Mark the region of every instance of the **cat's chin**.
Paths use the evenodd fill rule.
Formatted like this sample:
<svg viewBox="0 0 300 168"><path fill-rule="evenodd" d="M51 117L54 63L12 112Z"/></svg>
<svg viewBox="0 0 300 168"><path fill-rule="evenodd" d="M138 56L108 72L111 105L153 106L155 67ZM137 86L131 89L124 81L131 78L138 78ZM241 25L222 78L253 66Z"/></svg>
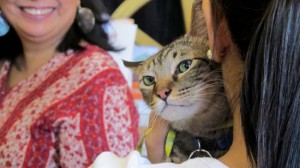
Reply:
<svg viewBox="0 0 300 168"><path fill-rule="evenodd" d="M185 120L190 118L194 116L197 111L197 106L191 105L187 106L179 105L166 105L161 111L159 114L162 118L168 121L173 122L181 120Z"/></svg>

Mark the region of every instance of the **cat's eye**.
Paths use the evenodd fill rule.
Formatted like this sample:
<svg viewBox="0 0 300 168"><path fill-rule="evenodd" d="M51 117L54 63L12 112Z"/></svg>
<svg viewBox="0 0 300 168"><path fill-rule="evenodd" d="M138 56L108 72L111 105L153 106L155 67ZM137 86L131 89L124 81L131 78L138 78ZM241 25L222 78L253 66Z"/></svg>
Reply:
<svg viewBox="0 0 300 168"><path fill-rule="evenodd" d="M155 78L151 76L144 76L143 79L143 81L146 86L150 86L154 84L155 84Z"/></svg>
<svg viewBox="0 0 300 168"><path fill-rule="evenodd" d="M189 60L185 60L181 62L180 63L178 66L176 70L176 73L182 73L186 71L191 67L192 61L191 59L187 59Z"/></svg>

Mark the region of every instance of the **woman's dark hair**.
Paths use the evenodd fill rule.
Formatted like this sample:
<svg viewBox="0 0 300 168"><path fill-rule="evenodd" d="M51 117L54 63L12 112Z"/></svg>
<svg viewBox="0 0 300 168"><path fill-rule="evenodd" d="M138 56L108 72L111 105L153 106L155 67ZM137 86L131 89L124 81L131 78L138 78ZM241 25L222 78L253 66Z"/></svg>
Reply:
<svg viewBox="0 0 300 168"><path fill-rule="evenodd" d="M300 4L298 0L272 0L269 6L258 30L246 60L246 68L241 98L241 109L246 142L250 154L258 167L268 168L272 167L293 168L300 167L300 126L299 122L300 118L300 28Z"/></svg>
<svg viewBox="0 0 300 168"><path fill-rule="evenodd" d="M75 19L72 25L66 34L62 42L58 45L57 50L61 52L65 52L69 49L79 50L83 49L79 45L80 40L83 39L102 48L106 50L116 50L108 43L109 39L108 36L104 30L102 25L109 21L108 13L106 9L101 0L81 0L81 6L84 7L90 8L94 14L96 21L95 26L92 31L86 34L82 32L77 23ZM7 60L13 61L23 52L23 48L20 39L13 28L11 27L7 35L0 37L0 41L1 51L0 60L6 59Z"/></svg>
<svg viewBox="0 0 300 168"><path fill-rule="evenodd" d="M214 9L220 6L228 21L229 28L233 39L241 51L243 60L245 58L245 71L241 93L241 115L243 128L249 159L254 167L263 168L293 168L300 167L300 95L300 10L300 4L298 0L271 0L267 1L257 0L214 0Z"/></svg>

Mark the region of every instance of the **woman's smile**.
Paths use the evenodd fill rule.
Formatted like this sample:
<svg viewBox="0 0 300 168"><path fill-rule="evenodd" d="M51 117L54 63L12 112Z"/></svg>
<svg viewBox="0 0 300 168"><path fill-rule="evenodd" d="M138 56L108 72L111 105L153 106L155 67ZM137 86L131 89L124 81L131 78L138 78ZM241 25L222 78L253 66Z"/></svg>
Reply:
<svg viewBox="0 0 300 168"><path fill-rule="evenodd" d="M49 14L53 12L54 10L54 8L40 8L26 7L22 7L21 10L26 13L31 15L35 15L36 16Z"/></svg>

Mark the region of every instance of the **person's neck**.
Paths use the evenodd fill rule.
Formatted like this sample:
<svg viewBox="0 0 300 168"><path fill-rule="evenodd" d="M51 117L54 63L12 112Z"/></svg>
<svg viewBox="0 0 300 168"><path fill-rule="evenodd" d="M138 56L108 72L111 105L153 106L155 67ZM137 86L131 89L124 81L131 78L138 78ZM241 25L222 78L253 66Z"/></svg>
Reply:
<svg viewBox="0 0 300 168"><path fill-rule="evenodd" d="M7 88L11 88L16 85L21 81L27 78L31 75L37 72L41 67L49 62L57 53L53 48L44 48L46 49L35 48L27 49L29 48L24 48L24 50L23 54L18 57L13 63L8 75Z"/></svg>
<svg viewBox="0 0 300 168"><path fill-rule="evenodd" d="M242 129L240 115L240 110L239 112L240 107L241 106L237 105L234 110L233 115L234 120L233 121L233 142L229 150L223 157L219 158L219 160L229 167L232 168L246 168L250 167L247 156L245 143Z"/></svg>
<svg viewBox="0 0 300 168"><path fill-rule="evenodd" d="M243 76L244 64L239 55L237 48L233 45L230 52L223 61L222 65L223 77L227 95L230 105L231 110L233 115L233 142L228 152L222 157L218 159L231 168L246 168L250 167L247 156L246 148L244 138L241 121L240 110L240 94Z"/></svg>
<svg viewBox="0 0 300 168"><path fill-rule="evenodd" d="M35 71L48 62L54 57L57 53L54 48L24 48L23 54L17 58L15 64L18 70L21 71L29 73L31 73Z"/></svg>

